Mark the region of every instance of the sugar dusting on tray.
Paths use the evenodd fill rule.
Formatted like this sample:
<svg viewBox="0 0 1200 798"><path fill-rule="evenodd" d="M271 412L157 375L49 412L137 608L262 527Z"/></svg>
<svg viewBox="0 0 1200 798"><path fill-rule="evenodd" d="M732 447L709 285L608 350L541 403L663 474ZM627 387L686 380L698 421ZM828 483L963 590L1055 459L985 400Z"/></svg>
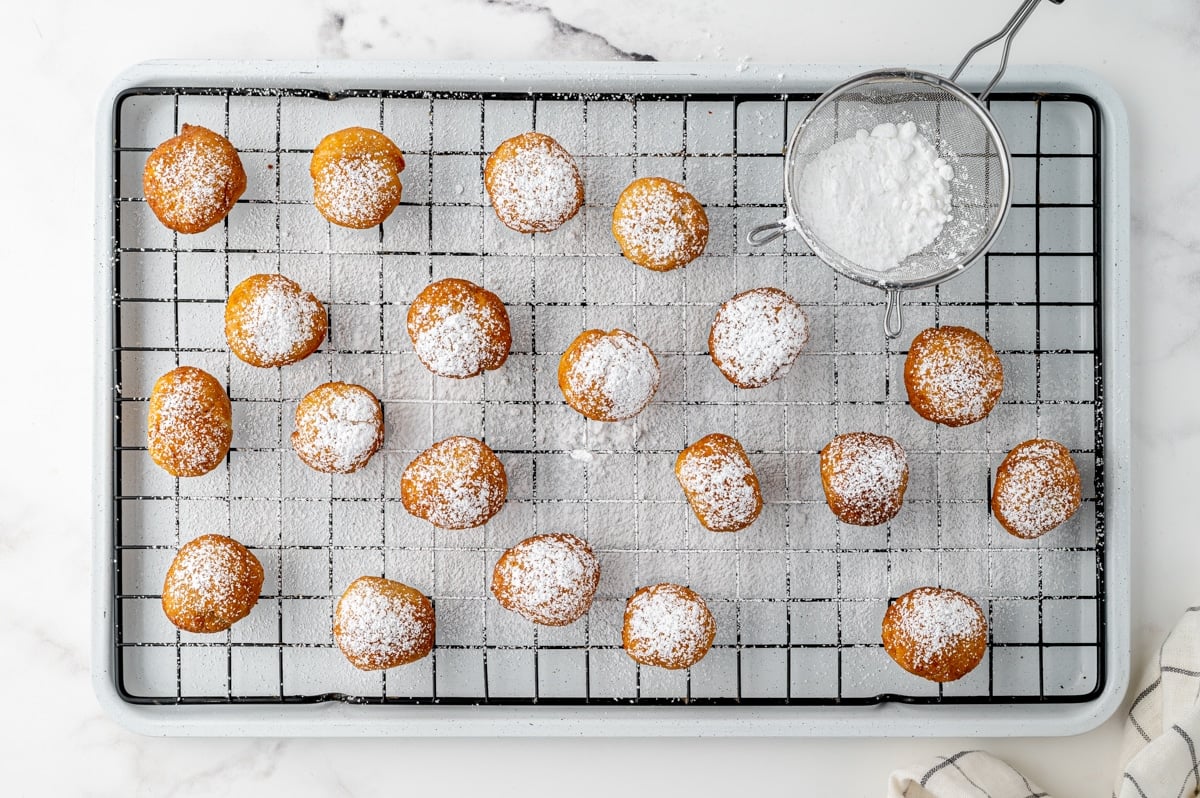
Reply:
<svg viewBox="0 0 1200 798"><path fill-rule="evenodd" d="M875 271L890 271L900 266L904 259L933 243L951 217L951 188L954 170L938 153L911 121L898 124L882 123L869 132L860 128L852 138L839 141L818 154L802 172L796 195L801 214L816 237L834 252L860 266Z"/></svg>

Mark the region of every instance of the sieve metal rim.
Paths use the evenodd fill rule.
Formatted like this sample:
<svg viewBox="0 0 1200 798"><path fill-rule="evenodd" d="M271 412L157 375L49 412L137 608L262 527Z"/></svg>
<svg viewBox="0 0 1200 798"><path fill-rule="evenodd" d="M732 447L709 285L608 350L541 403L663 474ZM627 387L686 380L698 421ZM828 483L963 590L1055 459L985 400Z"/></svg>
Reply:
<svg viewBox="0 0 1200 798"><path fill-rule="evenodd" d="M980 101L953 81L934 73L911 69L882 69L858 74L831 88L822 95L792 132L785 151L784 172L784 194L787 216L782 223L786 228L797 231L813 253L837 273L859 283L892 292L898 292L934 286L962 273L984 255L1002 227L1011 207L1012 188L1011 179L1011 158L1006 141L991 115ZM851 90L867 84L902 81L928 84L947 92L966 105L982 123L999 151L1001 193L1000 210L993 218L986 233L975 248L952 267L921 278L900 278L876 277L846 268L841 262L846 258L829 250L797 221L799 217L797 202L792 189L792 180L799 149L797 145L809 124L821 110Z"/></svg>

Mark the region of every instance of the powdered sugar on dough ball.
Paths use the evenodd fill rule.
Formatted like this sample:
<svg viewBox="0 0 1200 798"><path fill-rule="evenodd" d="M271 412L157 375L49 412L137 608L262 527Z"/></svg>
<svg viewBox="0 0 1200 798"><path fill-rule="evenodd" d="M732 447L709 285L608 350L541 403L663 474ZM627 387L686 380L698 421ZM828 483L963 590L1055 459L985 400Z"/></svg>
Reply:
<svg viewBox="0 0 1200 798"><path fill-rule="evenodd" d="M730 436L716 433L706 436L684 449L677 459L675 469L677 478L697 518L707 529L718 532L734 532L745 528L756 520L763 506L758 479L741 443Z"/></svg>
<svg viewBox="0 0 1200 798"><path fill-rule="evenodd" d="M489 157L485 166L485 185L498 218L509 228L522 233L548 232L556 229L574 216L582 205L584 198L584 186L575 162L569 153L551 137L541 133L527 132L506 140Z"/></svg>
<svg viewBox="0 0 1200 798"><path fill-rule="evenodd" d="M979 605L971 598L957 591L935 587L920 587L905 594L888 606L883 621L882 639L886 652L904 669L920 677L938 682L947 682L957 680L975 668L983 658L987 645L987 628L986 619Z"/></svg>
<svg viewBox="0 0 1200 798"><path fill-rule="evenodd" d="M184 124L179 135L162 143L148 156L143 173L143 191L150 208L165 226L180 233L193 234L208 229L226 217L245 190L247 181L245 172L237 151L226 138L204 127Z"/></svg>
<svg viewBox="0 0 1200 798"><path fill-rule="evenodd" d="M410 307L407 318L407 329L418 359L432 372L440 376L459 379L473 377L484 371L497 369L506 361L511 345L509 318L503 302L494 294L466 280L450 278L432 283L420 292Z"/></svg>
<svg viewBox="0 0 1200 798"><path fill-rule="evenodd" d="M885 436L862 432L837 435L820 453L820 464L822 480L828 506L842 522L863 526L871 526L883 523L894 517L901 509L909 475L905 450L894 440Z"/></svg>
<svg viewBox="0 0 1200 798"><path fill-rule="evenodd" d="M337 225L357 229L365 229L382 223L400 202L402 191L399 175L405 166L403 155L392 141L377 131L360 127L352 127L327 135L315 148L310 166L310 174L314 182L314 205L327 220Z"/></svg>
<svg viewBox="0 0 1200 798"><path fill-rule="evenodd" d="M707 654L715 637L716 623L704 600L688 587L669 583L661 583L639 589L627 602L623 628L623 645L628 655L638 663L670 669L690 668Z"/></svg>
<svg viewBox="0 0 1200 798"><path fill-rule="evenodd" d="M969 328L953 326L925 329L912 340L905 363L904 378L910 403L915 412L928 420L953 427L974 423L986 417L997 403L1003 390L1003 366L995 351L985 338Z"/></svg>
<svg viewBox="0 0 1200 798"><path fill-rule="evenodd" d="M279 274L258 274L245 279L234 288L227 301L225 311L225 333L231 351L243 361L258 367L282 366L300 361L316 350L324 340L328 329L327 313L321 302L295 282Z"/></svg>
<svg viewBox="0 0 1200 798"><path fill-rule="evenodd" d="M719 308L710 331L709 342L711 358L728 380L741 388L755 388L764 386L786 374L809 340L808 318L801 306L787 293L775 288L763 287L741 293L728 300Z"/></svg>
<svg viewBox="0 0 1200 798"><path fill-rule="evenodd" d="M582 617L590 607L600 580L599 560L585 541L570 534L555 533L530 537L504 552L494 568L491 590L501 605L538 624L556 626L570 624Z"/></svg>
<svg viewBox="0 0 1200 798"><path fill-rule="evenodd" d="M224 387L213 376L198 368L181 366L161 376L152 387L147 416L147 440L148 452L155 463L176 477L191 477L204 475L217 467L228 454L233 434L232 407Z"/></svg>
<svg viewBox="0 0 1200 798"><path fill-rule="evenodd" d="M701 255L707 244L710 224L703 206L680 184L660 177L646 177L633 181L621 194L613 211L612 232L626 258L639 265L655 271L668 271L685 265Z"/></svg>
<svg viewBox="0 0 1200 798"><path fill-rule="evenodd" d="M637 415L648 405L659 385L660 373L658 361L650 347L632 334L615 328L608 332L597 330L585 330L570 345L560 360L558 375L559 384L568 405L588 418L598 421L620 421Z"/></svg>
<svg viewBox="0 0 1200 798"><path fill-rule="evenodd" d="M1019 445L1010 451L998 469L993 489L992 508L995 517L1010 534L1025 539L1037 538L1069 520L1079 508L1082 496L1080 475L1068 449L1058 442L1044 439L1033 439Z"/></svg>
<svg viewBox="0 0 1200 798"><path fill-rule="evenodd" d="M320 385L304 397L298 405L295 414L296 429L292 435L293 447L301 460L314 469L326 473L351 473L365 466L382 444L384 433L382 409L374 394L362 386L338 382Z"/></svg>
<svg viewBox="0 0 1200 798"><path fill-rule="evenodd" d="M476 439L464 436L455 436L436 443L417 456L405 469L401 478L401 497L406 511L442 529L467 529L484 524L503 507L507 494L507 476L502 462L487 445Z"/></svg>
<svg viewBox="0 0 1200 798"><path fill-rule="evenodd" d="M209 534L195 538L182 546L171 563L164 581L162 600L164 611L173 624L185 631L196 633L214 633L223 631L249 614L259 597L264 577L262 565L248 549L236 540L222 535Z"/></svg>
<svg viewBox="0 0 1200 798"><path fill-rule="evenodd" d="M419 591L402 583L378 577L364 576L353 581L340 598L334 612L333 636L339 648L353 665L362 670L381 670L413 662L427 656L435 643L435 614L430 600Z"/></svg>

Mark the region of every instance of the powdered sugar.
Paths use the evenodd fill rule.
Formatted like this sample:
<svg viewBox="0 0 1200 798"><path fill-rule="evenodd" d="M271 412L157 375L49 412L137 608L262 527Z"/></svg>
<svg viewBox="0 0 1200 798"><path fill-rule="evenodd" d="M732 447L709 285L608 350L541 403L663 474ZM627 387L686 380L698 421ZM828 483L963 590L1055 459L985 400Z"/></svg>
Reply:
<svg viewBox="0 0 1200 798"><path fill-rule="evenodd" d="M400 198L400 186L395 168L378 158L363 157L345 157L330 161L316 177L315 203L322 214L335 223L356 228L373 226L393 210Z"/></svg>
<svg viewBox="0 0 1200 798"><path fill-rule="evenodd" d="M414 302L408 320L408 330L417 356L428 369L438 375L453 378L467 378L477 375L486 369L496 369L506 360L511 339L507 314L499 300L492 295L481 297L482 289L465 281L444 280L427 287Z"/></svg>
<svg viewBox="0 0 1200 798"><path fill-rule="evenodd" d="M406 510L443 529L465 529L481 525L499 511L506 499L507 481L503 465L490 448L476 439L464 436L455 436L435 444L423 452L408 465L402 475L402 492Z"/></svg>
<svg viewBox="0 0 1200 798"><path fill-rule="evenodd" d="M656 358L650 348L638 338L622 330L614 330L609 333L593 337L582 346L566 376L571 391L578 395L598 397L605 410L606 420L622 420L640 413L650 401L659 385L660 371Z"/></svg>
<svg viewBox="0 0 1200 798"><path fill-rule="evenodd" d="M715 363L730 381L744 388L761 387L785 375L807 343L809 336L807 317L802 308L786 293L777 289L765 287L743 292L725 302L717 312L710 333L710 351Z"/></svg>
<svg viewBox="0 0 1200 798"><path fill-rule="evenodd" d="M335 639L340 649L356 666L367 670L391 667L424 657L432 645L434 632L433 611L428 600L403 586L377 577L362 577L351 583L336 606Z"/></svg>
<svg viewBox="0 0 1200 798"><path fill-rule="evenodd" d="M542 134L526 133L504 142L487 163L486 186L497 215L505 225L520 232L548 232L558 228L578 211L583 199L582 182L574 160L556 141Z"/></svg>
<svg viewBox="0 0 1200 798"><path fill-rule="evenodd" d="M572 623L586 613L598 586L600 577L600 562L585 541L568 534L551 534L528 538L505 552L496 567L492 583L492 591L501 604L535 623L558 626Z"/></svg>
<svg viewBox="0 0 1200 798"><path fill-rule="evenodd" d="M231 296L232 301L245 287L248 300L226 308L226 334L231 349L240 357L246 353L264 366L277 366L294 362L308 351L318 329L323 340L326 321L324 306L290 279L278 274L253 276L237 286Z"/></svg>
<svg viewBox="0 0 1200 798"><path fill-rule="evenodd" d="M797 189L797 202L804 220L817 238L833 251L857 265L875 271L888 271L897 268L905 258L933 243L951 217L951 182L955 172L911 122L878 124L872 131L858 130L853 138L841 140L818 154L803 170Z"/></svg>
<svg viewBox="0 0 1200 798"><path fill-rule="evenodd" d="M676 471L678 479L693 509L706 528L720 532L740 530L755 521L761 509L761 499L754 471L740 444L728 436L710 435L689 447L680 456Z"/></svg>
<svg viewBox="0 0 1200 798"><path fill-rule="evenodd" d="M822 475L827 479L827 495L831 493L830 504L844 521L867 526L882 523L894 517L902 504L908 473L906 453L898 443L889 437L867 433L847 433L835 437L821 452Z"/></svg>
<svg viewBox="0 0 1200 798"><path fill-rule="evenodd" d="M715 622L703 599L688 589L678 585L663 583L640 589L627 603L624 622L624 641L627 652L639 662L675 669L689 667L702 658L711 645L716 629Z"/></svg>
<svg viewBox="0 0 1200 798"><path fill-rule="evenodd" d="M1027 539L1039 537L1065 522L1076 512L1081 502L1081 485L1078 471L1067 449L1055 441L1035 439L1021 444L1010 452L998 470L992 505L993 511L1012 534Z"/></svg>
<svg viewBox="0 0 1200 798"><path fill-rule="evenodd" d="M939 665L965 647L973 647L975 643L986 631L986 623L977 604L968 597L955 591L935 588L918 588L897 599L891 614L897 629L906 639L906 648L911 664L919 668Z"/></svg>
<svg viewBox="0 0 1200 798"><path fill-rule="evenodd" d="M320 471L334 473L350 473L364 466L382 443L383 433L382 412L378 401L370 391L360 386L341 383L327 383L310 392L296 409L296 429L292 439L297 454L310 466Z"/></svg>

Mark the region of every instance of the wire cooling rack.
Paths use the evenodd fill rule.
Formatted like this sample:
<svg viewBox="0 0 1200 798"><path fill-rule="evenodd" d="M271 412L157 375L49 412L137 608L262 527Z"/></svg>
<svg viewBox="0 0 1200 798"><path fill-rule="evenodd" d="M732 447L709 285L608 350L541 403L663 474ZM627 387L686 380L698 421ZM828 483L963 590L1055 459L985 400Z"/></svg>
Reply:
<svg viewBox="0 0 1200 798"><path fill-rule="evenodd" d="M760 251L747 248L745 232L782 215L783 143L816 94L703 94L455 93L138 87L117 96L112 147L112 360L111 651L116 692L132 704L284 704L301 703L859 705L892 702L959 704L1082 702L1097 697L1106 684L1106 625L1101 116L1084 94L996 93L989 102L1014 155L1014 208L987 261L934 290L910 294L905 336L890 344L881 333L882 295L835 276L792 236ZM463 382L433 378L418 364L403 329L407 303L428 281L447 276L473 279L504 298L513 322L514 350L503 370ZM250 186L227 220L201 235L177 236L156 223L141 195L141 171L148 152L187 121L228 135L242 155ZM907 405L901 376L906 343L921 327L962 323L986 333L1006 365L1005 396L985 422L954 431L920 420ZM878 637L888 598L925 583L950 586L977 597L989 619L989 655L971 675L943 687L909 676L888 660ZM591 614L571 627L539 629L498 607L486 588L499 553L528 535L563 530L587 537L602 559L603 579ZM499 225L482 191L481 163L502 139L530 128L550 133L577 157L586 181L586 206L553 235L520 236ZM510 475L509 504L483 529L445 533L406 515L398 497L399 472L417 452L451 433L481 436L499 453ZM144 448L146 401L155 377L181 363L206 368L227 386L234 407L235 443L225 463L206 477L176 480L154 466ZM379 574L413 585L432 597L438 617L438 644L429 658L388 672L362 673L348 665L330 639L331 608L345 586L361 574ZM405 151L404 202L383 225L365 232L331 227L313 210L306 167L320 136L351 124L380 128ZM785 288L807 308L813 337L789 377L756 392L733 389L707 359L706 332L720 301L761 284ZM166 567L181 541L225 531L252 547L268 574L253 614L223 635L179 633L162 615L159 594ZM580 329L613 326L633 330L656 350L665 375L656 401L632 424L588 423L563 405L554 376L558 355ZM330 309L330 339L307 361L280 369L256 370L227 353L222 304L231 286L250 274L279 270L315 292ZM658 174L682 181L707 207L713 231L707 253L683 270L656 275L622 260L609 231L611 206L629 179ZM1008 448L1040 434L1068 445L1084 477L1084 506L1068 524L1037 541L1020 541L1001 530L988 511L991 476ZM889 525L863 529L836 523L821 494L817 452L833 435L859 429L891 434L909 451L911 474L905 508ZM295 402L329 378L362 383L384 403L387 435L383 450L358 474L332 477L307 470L288 445ZM688 583L706 598L719 624L714 650L689 672L637 667L619 647L623 602L638 586L661 580ZM759 522L741 534L715 535L698 526L672 477L673 458L688 442L715 430L738 436L757 468L767 502Z"/></svg>

